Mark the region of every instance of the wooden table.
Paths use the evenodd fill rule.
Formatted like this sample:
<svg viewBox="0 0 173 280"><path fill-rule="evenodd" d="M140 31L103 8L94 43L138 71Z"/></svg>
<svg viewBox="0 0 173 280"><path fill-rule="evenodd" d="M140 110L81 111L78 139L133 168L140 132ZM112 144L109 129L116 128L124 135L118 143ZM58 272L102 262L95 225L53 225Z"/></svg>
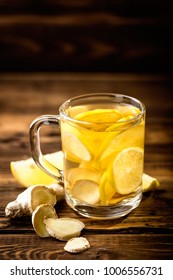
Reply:
<svg viewBox="0 0 173 280"><path fill-rule="evenodd" d="M95 260L104 259L173 259L173 163L173 86L171 78L163 75L115 74L70 74L66 73L50 74L0 74L0 201L0 259L11 259L15 260L24 259L90 259ZM55 208L61 217L67 216L80 218L87 225L81 234L89 240L91 248L79 254L71 254L63 250L65 243L51 238L43 239L37 236L32 227L30 216L14 220L5 217L4 210L8 202L14 200L19 193L23 190L12 176L9 165L10 161L20 160L30 156L28 136L29 125L34 118L42 114L57 114L59 105L69 97L89 92L118 92L133 96L140 99L145 103L147 110L146 139L145 152L145 172L157 178L160 182L160 188L155 191L144 193L141 205L127 216L118 220L98 221L80 217L70 209L63 201ZM59 131L54 128L46 129L42 130L42 148L45 153L61 150Z"/></svg>

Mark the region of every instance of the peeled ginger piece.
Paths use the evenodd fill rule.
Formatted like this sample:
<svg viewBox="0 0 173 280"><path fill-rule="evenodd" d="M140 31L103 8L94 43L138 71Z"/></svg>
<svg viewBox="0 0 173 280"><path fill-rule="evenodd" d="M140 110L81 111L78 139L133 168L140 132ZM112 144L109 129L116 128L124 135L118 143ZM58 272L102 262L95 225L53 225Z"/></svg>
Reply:
<svg viewBox="0 0 173 280"><path fill-rule="evenodd" d="M43 237L41 238L47 237L51 236L50 235L47 230L45 224L43 222L45 218L58 218L55 209L50 205L46 204L42 204L38 206L37 206L33 213L32 214L32 224L34 229L38 236Z"/></svg>
<svg viewBox="0 0 173 280"><path fill-rule="evenodd" d="M97 203L99 203L98 202L100 198L99 186L97 183L90 180L78 180L74 185L71 191L71 193L74 197L75 198L89 204L93 205Z"/></svg>
<svg viewBox="0 0 173 280"><path fill-rule="evenodd" d="M76 238L71 238L66 244L64 247L64 250L68 251L66 252L74 253L78 253L83 251L91 247L90 246L90 245L87 239L83 237L74 237Z"/></svg>
<svg viewBox="0 0 173 280"><path fill-rule="evenodd" d="M44 223L49 234L53 237L62 241L67 241L73 237L78 237L85 226L83 222L77 219L71 218L58 218L60 219L53 218L49 218L44 220Z"/></svg>

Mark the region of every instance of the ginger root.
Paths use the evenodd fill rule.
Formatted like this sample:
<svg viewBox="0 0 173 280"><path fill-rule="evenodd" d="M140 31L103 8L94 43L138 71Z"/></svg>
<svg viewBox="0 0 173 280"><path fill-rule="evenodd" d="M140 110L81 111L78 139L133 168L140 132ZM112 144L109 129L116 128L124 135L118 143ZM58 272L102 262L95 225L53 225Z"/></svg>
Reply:
<svg viewBox="0 0 173 280"><path fill-rule="evenodd" d="M56 197L56 201L58 202L64 199L65 195L64 191L64 187L61 185L57 183L55 183L53 184L45 186L52 191L54 194L55 192Z"/></svg>
<svg viewBox="0 0 173 280"><path fill-rule="evenodd" d="M58 218L58 217L55 210L51 205L46 204L42 204L38 206L37 206L35 210L33 211L32 216L32 224L34 229L38 236L43 237L49 237L50 235L47 230L45 225L43 221L44 221L45 218Z"/></svg>
<svg viewBox="0 0 173 280"><path fill-rule="evenodd" d="M56 195L53 191L48 189L46 186L40 185L36 185L28 188L17 196L17 199L9 203L8 204L5 209L5 215L8 217L13 218L20 217L24 215L31 215L33 211L34 211L36 207L42 204L48 204L52 206L54 206L55 205L57 200Z"/></svg>
<svg viewBox="0 0 173 280"><path fill-rule="evenodd" d="M44 223L49 234L53 237L62 241L66 241L72 238L73 237L78 237L85 226L83 222L77 219L71 218L58 218L60 219L52 218L45 218L44 221Z"/></svg>
<svg viewBox="0 0 173 280"><path fill-rule="evenodd" d="M20 217L24 215L32 215L32 224L34 229L38 236L43 237L47 237L51 236L59 240L64 241L69 241L64 248L67 252L76 253L85 250L90 247L89 242L85 238L81 238L77 239L81 233L82 230L85 226L83 222L77 219L71 218L58 218L54 206L56 202L62 200L64 197L64 190L62 186L58 184L53 184L48 186L38 185L30 186L17 196L16 200L11 202L6 206L5 211L6 216L12 218Z"/></svg>

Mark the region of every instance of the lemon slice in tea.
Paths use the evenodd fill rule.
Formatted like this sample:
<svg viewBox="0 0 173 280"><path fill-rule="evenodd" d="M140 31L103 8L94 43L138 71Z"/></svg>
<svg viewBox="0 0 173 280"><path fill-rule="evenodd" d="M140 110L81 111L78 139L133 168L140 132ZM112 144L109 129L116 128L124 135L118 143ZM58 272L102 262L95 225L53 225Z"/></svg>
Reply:
<svg viewBox="0 0 173 280"><path fill-rule="evenodd" d="M133 106L127 106L119 105L117 108L122 114L124 117L131 115L134 117L135 116L139 115L141 111L137 108Z"/></svg>
<svg viewBox="0 0 173 280"><path fill-rule="evenodd" d="M132 125L133 123L133 121L130 122L130 120L131 120L135 117L131 115L128 115L130 116L123 117L118 120L117 121L116 123L110 126L105 130L107 131L111 131L126 129Z"/></svg>
<svg viewBox="0 0 173 280"><path fill-rule="evenodd" d="M112 171L115 189L119 194L128 194L135 191L142 183L143 165L143 159L144 153L143 149L136 147L131 147L121 151L115 159L112 166Z"/></svg>
<svg viewBox="0 0 173 280"><path fill-rule="evenodd" d="M99 123L108 123L115 122L122 117L122 115L118 110L114 109L94 109L89 111L80 113L75 116L75 119L78 120L94 123L98 124Z"/></svg>
<svg viewBox="0 0 173 280"><path fill-rule="evenodd" d="M100 183L99 189L100 191L100 196L101 204L106 205L107 205L109 201L114 195L116 191L115 190L113 181L111 184L109 173L107 170L102 176Z"/></svg>
<svg viewBox="0 0 173 280"><path fill-rule="evenodd" d="M108 164L116 157L119 152L126 148L131 147L138 147L143 148L144 144L144 126L141 122L141 124L130 128L119 133L115 132L109 132L109 134L107 138L105 138L102 144L97 153L97 160L99 160L99 166L102 170L103 169L107 168Z"/></svg>

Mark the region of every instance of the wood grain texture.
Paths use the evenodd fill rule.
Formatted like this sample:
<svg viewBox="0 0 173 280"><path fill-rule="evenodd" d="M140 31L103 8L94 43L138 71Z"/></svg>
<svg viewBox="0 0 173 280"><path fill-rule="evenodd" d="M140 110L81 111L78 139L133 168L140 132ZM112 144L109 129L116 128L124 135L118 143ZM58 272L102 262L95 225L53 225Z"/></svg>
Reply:
<svg viewBox="0 0 173 280"><path fill-rule="evenodd" d="M121 1L109 1L105 0L99 1L88 0L78 1L19 1L1 1L0 6L0 44L1 48L0 55L0 71L92 71L115 71L132 72L136 71L141 72L168 72L173 61L171 36L173 24L172 10L173 6L172 1L154 1L154 4L149 1L132 1L132 3Z"/></svg>
<svg viewBox="0 0 173 280"><path fill-rule="evenodd" d="M173 85L171 77L167 76L130 74L71 74L67 73L63 74L38 74L0 74L0 127L1 131L0 138L0 259L173 259L173 220L172 216L173 206L173 156L173 100L172 93ZM34 118L42 114L57 114L59 105L68 98L87 92L114 92L125 93L140 99L146 105L147 113L145 156L145 172L157 178L160 182L160 187L157 191L149 192L143 195L143 200L139 207L125 217L120 219L107 221L95 221L80 216L74 212L63 202L56 205L56 210L60 217L68 216L82 219L86 225L82 235L88 238L91 248L81 254L71 255L63 250L65 243L50 238L42 239L37 236L32 228L30 216L19 219L11 220L5 217L4 210L8 202L14 200L19 193L23 190L12 176L9 165L10 161L30 157L28 135L29 126ZM42 132L42 148L44 153L52 152L61 149L60 136L59 131L54 128L48 129L44 128Z"/></svg>
<svg viewBox="0 0 173 280"><path fill-rule="evenodd" d="M95 233L88 235L83 234L89 241L91 245L90 249L81 254L72 254L65 252L63 248L66 244L63 242L58 242L50 238L42 239L32 234L27 233L23 234L17 234L16 238L14 239L13 235L1 235L1 243L5 245L0 246L0 259L24 260L26 259L39 260L37 259L46 260L108 260L115 260L144 259L142 260L151 259L171 259L173 247L172 244L172 234L165 235L159 234L147 235L149 234L137 234L131 235L125 234L99 234Z"/></svg>

